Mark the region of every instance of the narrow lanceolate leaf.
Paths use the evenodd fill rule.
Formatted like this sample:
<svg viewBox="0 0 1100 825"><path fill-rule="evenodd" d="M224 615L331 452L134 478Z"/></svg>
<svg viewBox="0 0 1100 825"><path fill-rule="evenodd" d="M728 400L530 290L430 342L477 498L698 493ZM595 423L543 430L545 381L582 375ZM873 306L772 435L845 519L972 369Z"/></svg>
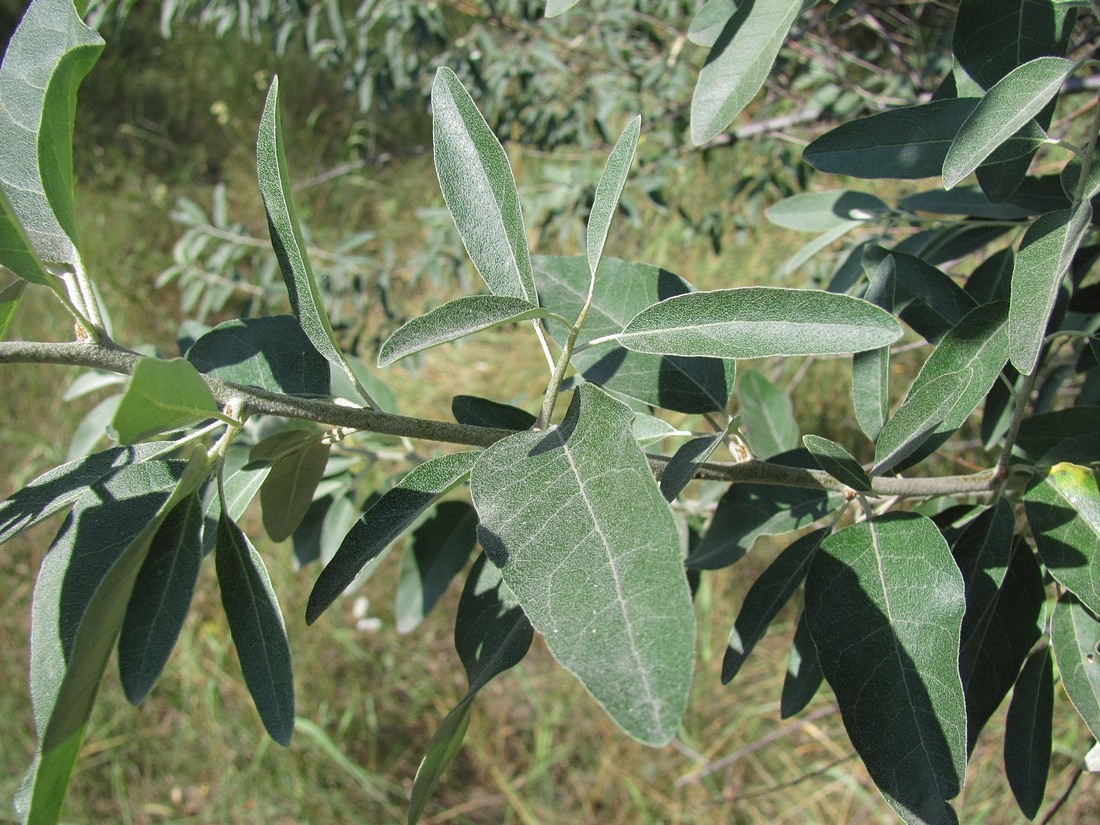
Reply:
<svg viewBox="0 0 1100 825"><path fill-rule="evenodd" d="M514 406L474 396L457 395L452 398L451 405L452 414L457 422L464 424L494 428L517 430L527 430L536 422L536 416L525 410Z"/></svg>
<svg viewBox="0 0 1100 825"><path fill-rule="evenodd" d="M629 410L594 386L579 386L564 422L548 432L517 433L485 450L471 473L471 494L480 518L479 539L535 628L543 634L556 658L581 681L626 733L649 745L664 745L674 736L686 703L693 669L695 622L681 554L679 532L642 453L631 435Z"/></svg>
<svg viewBox="0 0 1100 825"><path fill-rule="evenodd" d="M780 711L781 718L786 719L800 712L806 707L813 698L823 680L823 676L815 645L811 637L805 611L802 611L797 624L789 657L781 694Z"/></svg>
<svg viewBox="0 0 1100 825"><path fill-rule="evenodd" d="M890 350L889 345L853 354L852 388L854 412L860 428L869 439L877 439L888 417L889 411L889 370Z"/></svg>
<svg viewBox="0 0 1100 825"><path fill-rule="evenodd" d="M1047 330L1047 325L1063 278L1071 266L1073 257L1083 238L1091 220L1091 205L1083 201L1076 208L1048 213L1037 219L1027 230L1022 241L1013 267L1009 318L1010 358L1014 366L1023 374L1030 374L1036 365Z"/></svg>
<svg viewBox="0 0 1100 825"><path fill-rule="evenodd" d="M1000 146L1033 118L1055 97L1075 66L1073 61L1050 56L1036 58L1014 69L991 87L961 127L948 152L943 164L943 179L945 188L950 189L973 171Z"/></svg>
<svg viewBox="0 0 1100 825"><path fill-rule="evenodd" d="M455 626L455 645L466 671L469 687L468 693L443 721L435 734L419 767L412 788L407 822L412 825L417 822L439 778L460 748L477 692L496 676L512 667L525 657L533 638L533 629L511 592L501 579L500 571L482 554L471 568L458 607Z"/></svg>
<svg viewBox="0 0 1100 825"><path fill-rule="evenodd" d="M731 359L775 356L845 354L887 345L901 336L901 328L891 314L861 299L822 291L761 287L746 287L685 294L669 298L640 312L615 339L633 351L682 356L706 356Z"/></svg>
<svg viewBox="0 0 1100 825"><path fill-rule="evenodd" d="M605 256L600 266L601 276L596 282L590 307L576 343L580 351L575 351L571 364L585 380L651 405L679 412L699 413L724 411L734 384L735 362L709 358L666 357L633 352L610 343L590 348L583 348L589 341L617 333L640 311L662 299L692 291L690 284L671 272L652 265L632 263ZM541 305L566 318L577 318L585 305L591 278L586 258L538 256L534 260ZM550 332L563 344L565 338L560 325L551 325Z"/></svg>
<svg viewBox="0 0 1100 825"><path fill-rule="evenodd" d="M706 461L713 452L726 438L728 429L709 436L699 437L686 442L677 449L661 475L659 485L661 492L667 501L672 502L692 479L699 465Z"/></svg>
<svg viewBox="0 0 1100 825"><path fill-rule="evenodd" d="M1032 529L1040 557L1051 576L1081 601L1092 613L1100 613L1100 492L1097 473L1087 468L1067 463L1060 463L1051 468L1046 476L1033 482L1024 496L1028 521Z"/></svg>
<svg viewBox="0 0 1100 825"><path fill-rule="evenodd" d="M577 4L580 0L547 0L546 5L546 18L553 18L562 14Z"/></svg>
<svg viewBox="0 0 1100 825"><path fill-rule="evenodd" d="M385 366L409 355L497 326L537 318L548 317L551 313L524 299L504 296L480 295L459 298L443 305L422 316L412 319L394 332L381 347L378 359L378 366Z"/></svg>
<svg viewBox="0 0 1100 825"><path fill-rule="evenodd" d="M1052 743L1053 699L1053 672L1050 646L1045 646L1029 657L1018 678L1006 718L1004 752L1005 773L1020 809L1029 820L1035 817L1042 803L1049 771Z"/></svg>
<svg viewBox="0 0 1100 825"><path fill-rule="evenodd" d="M397 589L395 608L396 629L400 633L409 633L417 627L443 594L451 581L465 566L476 544L477 514L466 501L445 501L437 506L434 516L415 530L412 543L403 557Z"/></svg>
<svg viewBox="0 0 1100 825"><path fill-rule="evenodd" d="M972 377L971 368L958 371L946 373L930 381L906 399L883 428L876 443L875 463L871 475L879 475L888 472L919 449L943 421L948 412L954 407Z"/></svg>
<svg viewBox="0 0 1100 825"><path fill-rule="evenodd" d="M449 68L441 67L437 73L432 90L433 134L435 165L443 195L471 260L493 294L537 302L529 250L516 185L504 150L456 75Z"/></svg>
<svg viewBox="0 0 1100 825"><path fill-rule="evenodd" d="M890 210L890 206L874 195L858 191L841 189L821 192L801 193L785 198L766 210L766 216L772 224L797 231L823 233L843 227L854 221L861 222L871 221Z"/></svg>
<svg viewBox="0 0 1100 825"><path fill-rule="evenodd" d="M195 449L189 462L151 462L125 467L100 487L89 489L78 501L40 569L32 609L31 694L40 741L32 776L26 822L55 823L98 691L121 626L133 588L152 541L174 504L197 489L207 474L205 450Z"/></svg>
<svg viewBox="0 0 1100 825"><path fill-rule="evenodd" d="M815 435L807 435L802 439L805 446L821 468L842 483L858 491L867 492L871 491L871 479L860 463L842 446L831 440Z"/></svg>
<svg viewBox="0 0 1100 825"><path fill-rule="evenodd" d="M50 286L50 278L10 205L4 189L0 185L0 266L5 267L25 281Z"/></svg>
<svg viewBox="0 0 1100 825"><path fill-rule="evenodd" d="M111 423L122 443L130 444L154 433L178 429L218 415L218 407L211 391L195 368L182 358L168 360L146 357L138 360L133 369L125 392Z"/></svg>
<svg viewBox="0 0 1100 825"><path fill-rule="evenodd" d="M173 507L151 543L148 555L137 576L119 636L118 649L119 673L128 700L135 705L148 693L165 665L178 637L191 602L202 559L203 508L201 498L194 492Z"/></svg>
<svg viewBox="0 0 1100 825"><path fill-rule="evenodd" d="M104 45L102 38L84 24L70 0L38 0L30 5L9 43L0 72L0 144L5 150L0 165L0 182L17 223L21 225L40 261L78 272L83 270L76 240L76 224L73 201L72 138L78 86L99 57ZM21 276L35 275L33 263L29 269L21 264ZM7 230L0 240L6 246L11 236Z"/></svg>
<svg viewBox="0 0 1100 825"><path fill-rule="evenodd" d="M279 102L279 79L274 77L269 91L261 119L257 140L257 169L261 193L267 216L270 236L288 292L294 314L306 335L318 352L345 374L368 403L372 403L348 364L337 342L323 302L323 296L313 272L293 201L290 175L286 160Z"/></svg>
<svg viewBox="0 0 1100 825"><path fill-rule="evenodd" d="M1013 542L1014 519L1011 506L1002 498L972 521L955 541L954 554L965 582L967 607L961 634L959 669L966 695L967 713L968 752L972 752L982 730L1012 688L1020 668L1040 634L1038 620L1044 601L1042 573L1034 554L1026 545Z"/></svg>
<svg viewBox="0 0 1100 825"><path fill-rule="evenodd" d="M964 316L978 306L975 300L942 271L918 257L895 251L891 254L894 259L895 277L899 291L911 294L915 300L902 311L901 316L908 324L934 344L949 330L961 321Z"/></svg>
<svg viewBox="0 0 1100 825"><path fill-rule="evenodd" d="M219 523L215 559L221 598L247 687L267 732L279 744L289 747L294 725L294 690L290 652L281 611L262 559L234 521L223 513Z"/></svg>
<svg viewBox="0 0 1100 825"><path fill-rule="evenodd" d="M590 272L593 280L602 257L607 236L632 164L640 135L641 117L636 115L628 124L619 138L608 159L596 189L592 207L587 224L587 256Z"/></svg>
<svg viewBox="0 0 1100 825"><path fill-rule="evenodd" d="M906 822L953 823L958 821L948 801L958 793L966 765L966 706L958 668L958 654L965 604L963 580L940 533L928 518L908 513L891 513L884 517L845 528L824 541L813 559L806 583L806 612L823 671L837 698L849 737L880 791Z"/></svg>
<svg viewBox="0 0 1100 825"><path fill-rule="evenodd" d="M741 417L742 429L754 456L765 459L796 448L799 441L799 429L793 414L793 409L789 395L768 381L762 374L749 371L742 375L737 392L739 413Z"/></svg>
<svg viewBox="0 0 1100 825"><path fill-rule="evenodd" d="M1100 739L1100 621L1070 594L1063 594L1054 609L1051 630L1051 638L1055 659L1063 686L1071 701L1095 738Z"/></svg>
<svg viewBox="0 0 1100 825"><path fill-rule="evenodd" d="M774 60L803 4L802 0L758 0L754 3L731 5L729 18L714 42L705 64L701 71L693 94L691 110L691 135L693 143L700 145L712 139L724 130L758 92L771 69Z"/></svg>
<svg viewBox="0 0 1100 825"><path fill-rule="evenodd" d="M4 340L21 302L27 282L20 280L15 280L0 291L0 341Z"/></svg>
<svg viewBox="0 0 1100 825"><path fill-rule="evenodd" d="M974 98L955 98L935 101L921 105L894 109L842 124L813 141L804 149L803 158L808 164L821 171L863 178L921 179L940 175L947 152L960 127L978 104Z"/></svg>
<svg viewBox="0 0 1100 825"><path fill-rule="evenodd" d="M333 558L320 574L310 595L306 611L306 622L312 624L356 578L369 562L376 558L414 522L437 498L465 479L480 452L468 451L440 456L420 464L376 501L362 516L347 534Z"/></svg>
<svg viewBox="0 0 1100 825"><path fill-rule="evenodd" d="M312 502L314 493L323 476L331 449L329 444L316 441L275 461L260 489L260 496L265 530L273 541L280 542L290 537L301 521Z"/></svg>
<svg viewBox="0 0 1100 825"><path fill-rule="evenodd" d="M721 678L723 684L728 684L738 672L755 646L764 636L769 626L804 580L814 554L828 533L827 529L819 529L799 539L786 548L756 580L746 595L731 631L723 661Z"/></svg>

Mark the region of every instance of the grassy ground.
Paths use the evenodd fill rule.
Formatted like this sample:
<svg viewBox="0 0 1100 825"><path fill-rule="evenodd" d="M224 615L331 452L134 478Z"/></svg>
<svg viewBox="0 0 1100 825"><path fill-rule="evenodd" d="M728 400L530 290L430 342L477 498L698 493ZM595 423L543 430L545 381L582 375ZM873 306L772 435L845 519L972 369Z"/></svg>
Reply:
<svg viewBox="0 0 1100 825"><path fill-rule="evenodd" d="M127 706L113 672L103 688L64 814L71 823L384 823L401 821L411 779L435 726L466 688L450 639L457 587L410 638L394 630L392 602L398 555L393 553L365 591L380 629L360 631L348 603L308 630L302 618L313 571L296 572L286 548L260 543L285 611L296 671L300 724L289 750L266 739L242 682L209 563L204 571L191 614L164 676L138 709ZM697 600L701 661L678 744L661 750L646 749L621 735L579 685L556 665L540 641L522 664L482 691L464 748L441 784L425 818L431 823L796 823L896 821L854 756L827 688L797 720L779 720L778 699L796 607L790 606L729 689L718 681L725 640L744 593L779 548L764 545L733 569L707 574ZM267 82L256 83L255 67L270 72L265 56L213 46L195 63L195 43L165 44L130 42L128 51L91 78L79 127L92 136L78 143L82 173L79 200L86 251L124 343L150 342L169 352L180 320L173 293L153 289L177 232L166 216L176 195L207 203L214 181L229 180L232 204L259 235L265 231L251 180L250 134ZM391 373L405 412L444 417L456 390L529 403L544 378L532 343L521 329L434 351L416 372ZM26 685L28 614L34 573L57 523L37 527L0 550L0 672L11 688L0 693L0 798L10 798L33 751L33 725ZM652 212L617 226L609 247L615 255L666 264L705 288L763 281L804 239L758 224L716 256L701 240L685 250L672 215ZM63 459L71 429L97 397L63 403L60 391L72 374L60 368L7 367L3 378L9 399L0 433L3 494ZM438 204L430 162L421 157L384 171L357 200L346 185L310 190L305 208L334 235L383 218L407 234L417 205ZM347 116L318 78L295 71L289 121L318 125L291 133L296 170L333 162L332 133ZM966 823L1021 823L1000 769L1003 716L996 717L979 746L958 808ZM800 384L795 399L800 419L835 434L851 426L844 369L823 361ZM1065 698L1060 696L1048 806L1069 786L1088 739ZM25 338L67 339L68 323L58 308L36 293L23 308L13 333ZM751 147L707 167L686 164L684 193L699 202L723 197L723 176L751 158ZM1086 775L1054 822L1096 822L1100 783ZM144 61L155 58L189 80L186 98L178 78ZM210 109L221 100L230 118L220 124ZM538 179L539 161L528 158L523 175ZM794 367L761 365L789 379ZM253 537L261 534L255 514L246 519ZM508 369L500 370L500 352L508 352Z"/></svg>

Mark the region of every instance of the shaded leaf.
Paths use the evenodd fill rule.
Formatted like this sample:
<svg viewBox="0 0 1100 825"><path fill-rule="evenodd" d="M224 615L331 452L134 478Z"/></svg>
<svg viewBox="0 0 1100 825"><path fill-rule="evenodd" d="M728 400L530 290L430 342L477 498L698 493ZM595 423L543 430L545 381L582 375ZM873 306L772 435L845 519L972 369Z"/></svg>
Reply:
<svg viewBox="0 0 1100 825"><path fill-rule="evenodd" d="M819 192L801 193L787 197L766 210L765 215L771 223L784 228L808 232L826 232L845 226L854 221L864 222L874 220L890 210L888 204L871 194L850 190L842 189Z"/></svg>
<svg viewBox="0 0 1100 825"><path fill-rule="evenodd" d="M705 0L691 20L687 34L689 41L696 45L709 48L713 46L721 34L726 24L733 15L737 4L734 0Z"/></svg>
<svg viewBox="0 0 1100 825"><path fill-rule="evenodd" d="M856 298L822 291L764 287L742 288L690 293L669 298L640 312L616 338L624 346L634 351L671 355L728 358L751 358L781 355L819 355L851 353L886 345L900 337L901 331L894 317L872 304Z"/></svg>
<svg viewBox="0 0 1100 825"><path fill-rule="evenodd" d="M618 208L620 198L635 155L641 127L641 116L635 116L626 126L612 150L597 185L586 228L586 251L591 278L596 279L597 269L602 258L610 226Z"/></svg>
<svg viewBox="0 0 1100 825"><path fill-rule="evenodd" d="M578 387L564 422L547 432L516 433L485 450L471 473L471 494L480 518L478 538L536 629L543 633L554 656L583 683L626 733L650 745L666 744L674 735L685 707L693 669L695 622L682 562L680 537L671 513L630 430L628 409L590 384Z"/></svg>
<svg viewBox="0 0 1100 825"><path fill-rule="evenodd" d="M321 572L310 595L306 611L306 622L311 625L356 578L367 564L377 557L396 539L440 496L465 479L481 451L467 451L444 455L424 462L405 475L399 483L385 493L365 512L348 533L330 562Z"/></svg>
<svg viewBox="0 0 1100 825"><path fill-rule="evenodd" d="M1053 708L1053 673L1050 646L1044 646L1029 657L1022 670L1016 684L1006 718L1004 752L1005 774L1021 811L1031 820L1036 816L1044 796L1051 757Z"/></svg>
<svg viewBox="0 0 1100 825"><path fill-rule="evenodd" d="M949 330L955 326L971 311L978 307L974 299L938 268L917 257L900 252L893 251L897 287L917 299L902 310L901 318L932 343L936 342Z"/></svg>
<svg viewBox="0 0 1100 825"><path fill-rule="evenodd" d="M473 396L457 395L452 398L451 405L452 414L456 421L463 424L513 430L527 430L536 422L536 416L517 407Z"/></svg>
<svg viewBox="0 0 1100 825"><path fill-rule="evenodd" d="M294 726L294 690L290 652L281 611L262 559L233 520L224 513L219 521L215 561L222 603L229 625L246 685L267 732L280 745L289 746Z"/></svg>
<svg viewBox="0 0 1100 825"><path fill-rule="evenodd" d="M274 462L260 489L260 496L265 530L273 541L280 542L289 537L301 522L313 499L314 493L324 474L331 448L327 443L316 441Z"/></svg>
<svg viewBox="0 0 1100 825"><path fill-rule="evenodd" d="M496 326L550 316L549 312L523 299L503 296L476 295L458 298L408 322L394 332L382 345L378 358L378 366L386 366L404 357Z"/></svg>
<svg viewBox="0 0 1100 825"><path fill-rule="evenodd" d="M447 715L436 730L418 767L411 789L407 823L413 825L418 822L441 776L460 750L468 727L476 693L468 693Z"/></svg>
<svg viewBox="0 0 1100 825"><path fill-rule="evenodd" d="M50 276L44 267L8 201L3 185L3 177L0 177L0 266L6 267L21 279L20 283L29 282L51 287Z"/></svg>
<svg viewBox="0 0 1100 825"><path fill-rule="evenodd" d="M771 69L774 60L802 6L802 0L755 0L755 2L739 4L733 8L719 35L715 38L694 90L691 108L691 136L694 144L700 145L712 139L724 130L758 92Z"/></svg>
<svg viewBox="0 0 1100 825"><path fill-rule="evenodd" d="M764 572L758 577L746 595L731 631L723 661L721 679L723 684L728 684L738 672L755 646L764 636L769 626L804 580L814 554L829 532L822 528L798 539L777 556Z"/></svg>
<svg viewBox="0 0 1100 825"><path fill-rule="evenodd" d="M660 418L645 413L635 412L631 427L632 434L641 447L647 447L658 444L666 439L691 436L691 432L677 428Z"/></svg>
<svg viewBox="0 0 1100 825"><path fill-rule="evenodd" d="M672 502L692 479L699 465L706 461L713 452L726 438L728 430L711 435L696 438L682 444L673 455L660 477L659 487L666 501Z"/></svg>
<svg viewBox="0 0 1100 825"><path fill-rule="evenodd" d="M709 358L666 357L636 353L610 344L583 350L584 345L595 338L617 333L640 311L662 299L692 291L690 285L672 273L649 264L633 264L605 256L601 263L601 276L595 284L593 302L577 340L581 351L573 353L572 364L585 380L651 405L686 413L724 411L734 382L735 366L732 362ZM585 257L554 257L540 256L535 258L535 271L542 305L563 317L578 317L587 296L590 276ZM560 327L550 329L563 342Z"/></svg>
<svg viewBox="0 0 1100 825"><path fill-rule="evenodd" d="M1091 221L1091 208L1088 202L1082 202L1077 208L1044 214L1027 229L1021 242L1013 267L1009 318L1010 358L1013 365L1023 374L1030 374L1036 366L1052 311L1063 279Z"/></svg>
<svg viewBox="0 0 1100 825"><path fill-rule="evenodd" d="M804 609L800 614L795 632L781 694L780 715L782 719L786 719L802 711L813 698L824 678L815 646L811 637Z"/></svg>
<svg viewBox="0 0 1100 825"><path fill-rule="evenodd" d="M17 280L0 290L0 341L4 340L21 302L25 290L26 282L21 280Z"/></svg>
<svg viewBox="0 0 1100 825"><path fill-rule="evenodd" d="M856 418L861 430L872 440L877 439L888 417L889 411L889 370L890 348L885 346L853 354L853 374L852 383L853 405Z"/></svg>
<svg viewBox="0 0 1100 825"><path fill-rule="evenodd" d="M979 305L1001 301L1008 301L1010 297L1011 277L1015 259L1012 248L1006 248L991 255L975 268L967 279L964 289L972 296Z"/></svg>
<svg viewBox="0 0 1100 825"><path fill-rule="evenodd" d="M1070 594L1062 594L1054 608L1051 626L1051 639L1054 657L1063 686L1068 696L1094 737L1100 739L1100 621Z"/></svg>
<svg viewBox="0 0 1100 825"><path fill-rule="evenodd" d="M1045 477L1035 477L1024 496L1026 512L1041 560L1052 577L1073 594L1091 611L1100 613L1100 493L1096 471L1069 463L1060 463L1051 468Z"/></svg>
<svg viewBox="0 0 1100 825"><path fill-rule="evenodd" d="M493 294L537 302L529 250L517 191L508 160L499 141L490 129L465 88L451 69L441 67L437 72L432 90L433 134L435 165L443 195L471 260Z"/></svg>
<svg viewBox="0 0 1100 825"><path fill-rule="evenodd" d="M872 488L870 477L859 462L842 446L831 440L815 435L806 435L802 440L806 448L820 467L834 478L853 489L863 492L870 492Z"/></svg>
<svg viewBox="0 0 1100 825"><path fill-rule="evenodd" d="M738 412L741 417L743 433L754 455L759 458L765 459L796 448L799 443L799 429L788 394L776 387L758 372L749 371L743 373L738 388Z"/></svg>
<svg viewBox="0 0 1100 825"><path fill-rule="evenodd" d="M965 605L963 580L942 537L931 520L914 514L897 512L846 528L825 539L811 564L806 583L806 613L823 671L837 698L848 735L881 793L906 821L950 823L958 821L947 801L958 793L966 765L966 706L958 669L958 652Z"/></svg>
<svg viewBox="0 0 1100 825"><path fill-rule="evenodd" d="M1051 465L1064 461L1079 463L1089 463L1100 460L1100 406L1085 405L1026 416L1020 425L1016 446L1030 462L1041 465Z"/></svg>
<svg viewBox="0 0 1100 825"><path fill-rule="evenodd" d="M292 316L269 316L228 321L217 326L198 339L187 351L186 357L200 372L231 382L282 394L326 396L330 393L330 372L326 360L316 349L297 321Z"/></svg>
<svg viewBox="0 0 1100 825"><path fill-rule="evenodd" d="M451 581L464 567L476 544L477 515L473 508L465 501L445 501L436 506L434 515L414 530L411 546L406 549L402 562L397 588L395 612L396 628L399 633L409 633L417 627L443 594Z"/></svg>
<svg viewBox="0 0 1100 825"><path fill-rule="evenodd" d="M1029 217L1033 212L1018 205L991 202L979 187L967 186L959 186L947 191L936 189L907 196L898 201L898 207L911 211L964 216L992 220L1019 220Z"/></svg>
<svg viewBox="0 0 1100 825"><path fill-rule="evenodd" d="M124 394L111 424L123 444L130 444L154 433L179 429L219 415L217 404L211 391L193 365L181 358L166 360L144 357L138 360L134 366Z"/></svg>

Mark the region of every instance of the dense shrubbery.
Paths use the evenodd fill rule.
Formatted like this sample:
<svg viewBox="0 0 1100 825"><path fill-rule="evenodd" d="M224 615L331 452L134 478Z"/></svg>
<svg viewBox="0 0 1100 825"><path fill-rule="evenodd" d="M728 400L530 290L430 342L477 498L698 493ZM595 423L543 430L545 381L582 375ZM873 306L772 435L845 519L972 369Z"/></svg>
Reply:
<svg viewBox="0 0 1100 825"><path fill-rule="evenodd" d="M772 222L814 234L790 269L845 237L852 245L825 289L746 287L699 292L674 272L604 254L646 122L576 95L574 119L545 115L563 102L537 70L521 82L539 90L518 110L500 79L554 41L533 4L485 4L485 22L521 24L531 52L455 61L475 82L443 66L432 72L433 155L447 208L488 293L461 297L403 325L381 345L379 367L499 325L529 328L550 376L531 410L456 394L450 422L398 416L379 373L348 358L336 339L293 203L276 79L260 118L256 165L274 253L294 313L227 321L187 344L181 358L144 356L116 342L76 242L71 154L75 93L103 46L69 0L34 0L0 68L0 263L18 277L0 293L0 335L6 333L28 284L53 291L76 320L76 342L0 342L0 361L82 365L129 376L110 423L118 445L51 470L0 504L0 541L63 509L70 511L37 575L31 637L31 686L40 747L18 803L28 822L56 822L106 663L116 649L124 692L136 704L150 691L175 643L205 555L210 552L246 683L268 733L285 745L294 731L294 685L283 619L261 557L236 523L257 494L270 539L292 539L300 560L323 562L306 611L309 623L370 574L399 537L411 532L398 598L398 624L414 629L454 577L466 573L454 631L470 690L440 725L413 784L409 818L416 821L463 738L478 691L525 656L536 631L628 736L658 747L675 739L695 667L693 581L737 562L762 534L794 537L750 589L729 637L721 679L732 681L780 609L801 589L803 606L781 703L784 716L800 712L825 680L837 698L849 737L884 797L907 822L949 822L979 732L1010 691L1004 770L1022 810L1033 818L1042 804L1050 755L1054 672L1091 733L1100 736L1100 452L1100 349L1093 200L1100 189L1096 106L1058 107L1067 88L1094 86L1095 9L1083 2L961 2L951 40L952 62L929 99L919 98L920 72L900 85L912 104L847 121L810 143L802 157L816 169L862 179L943 180L892 200L854 188L793 195L768 210ZM709 51L693 83L659 85L689 116L656 129L662 147L718 141L760 89L805 5L801 0L707 1L682 35L653 9L600 6L626 60L614 72L626 85L657 76L686 38ZM532 256L509 161L490 124L552 143L616 140L584 211L584 256ZM784 391L742 366L735 418L728 412L739 360L850 356L854 415L863 440L800 433ZM452 4L361 4L355 26L332 14L334 67L382 37L423 35L441 48L407 76L428 70L456 39ZM369 469L372 451L414 439L463 449L413 454L403 478L379 488ZM970 455L984 467L964 476L909 473L963 434L979 442ZM366 106L402 88L392 67L397 45L381 66L350 60ZM900 343L924 359L899 405L890 410L891 363ZM310 48L327 55L300 4L240 6L268 10L290 36L303 24ZM207 3L206 13L255 37L266 19L231 17L228 4ZM568 49L597 55L604 17ZM496 29L466 20L459 41ZM466 86L483 93L492 116L486 122ZM550 1L547 11L561 15L577 3ZM558 396L573 391L563 418Z"/></svg>

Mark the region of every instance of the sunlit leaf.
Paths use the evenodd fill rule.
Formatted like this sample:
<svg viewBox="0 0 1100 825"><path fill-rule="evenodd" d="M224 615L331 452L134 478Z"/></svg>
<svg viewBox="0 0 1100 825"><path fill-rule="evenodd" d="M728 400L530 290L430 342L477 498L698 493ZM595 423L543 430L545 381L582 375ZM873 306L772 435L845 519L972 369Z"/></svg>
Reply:
<svg viewBox="0 0 1100 825"><path fill-rule="evenodd" d="M2 185L2 172L0 172L0 265L10 270L23 281L50 286L50 276L45 269L7 199L7 195Z"/></svg>
<svg viewBox="0 0 1100 825"><path fill-rule="evenodd" d="M0 341L4 340L21 302L27 282L21 280L17 280L0 290Z"/></svg>
<svg viewBox="0 0 1100 825"><path fill-rule="evenodd" d="M603 256L604 248L612 221L618 208L619 202L637 147L641 125L641 116L635 116L627 125L612 150L596 188L586 230L586 250L591 277L595 279L598 266Z"/></svg>
<svg viewBox="0 0 1100 825"><path fill-rule="evenodd" d="M890 210L888 204L871 194L850 190L843 189L820 192L800 193L783 199L766 210L765 215L771 223L784 228L807 232L827 232L855 221L865 222L874 220Z"/></svg>
<svg viewBox="0 0 1100 825"><path fill-rule="evenodd" d="M1100 621L1070 594L1063 594L1054 609L1051 625L1051 638L1055 662L1064 688L1068 696L1094 737L1100 739Z"/></svg>
<svg viewBox="0 0 1100 825"><path fill-rule="evenodd" d="M738 409L742 424L741 428L753 454L758 458L765 459L796 448L799 443L799 429L788 394L774 385L758 372L749 371L743 373L737 389Z"/></svg>
<svg viewBox="0 0 1100 825"><path fill-rule="evenodd" d="M932 522L916 514L896 512L842 529L825 540L812 560L806 583L806 612L822 669L837 698L848 735L880 791L903 818L910 822L953 823L958 820L947 801L958 793L966 768L966 706L958 668L958 653L965 606L964 583L945 542Z"/></svg>
<svg viewBox="0 0 1100 825"><path fill-rule="evenodd" d="M887 472L917 451L940 425L948 413L956 404L972 378L973 370L968 368L957 371L942 374L924 384L905 400L883 428L876 443L875 463L871 475L880 475Z"/></svg>
<svg viewBox="0 0 1100 825"><path fill-rule="evenodd" d="M540 631L560 663L576 675L626 733L648 744L661 745L673 738L686 704L693 669L695 621L682 561L680 537L672 515L630 430L630 411L598 389L586 384L577 389L565 420L551 431L519 433L488 447L471 472L471 494L480 518L478 538L536 629Z"/></svg>
<svg viewBox="0 0 1100 825"><path fill-rule="evenodd" d="M550 316L550 312L524 299L490 295L477 295L458 298L408 322L394 332L383 344L378 357L378 366L386 366L404 357L496 326Z"/></svg>
<svg viewBox="0 0 1100 825"><path fill-rule="evenodd" d="M1005 774L1019 807L1028 819L1034 819L1041 805L1045 792L1051 756L1054 688L1050 646L1044 646L1029 657L1018 678L1008 710L1005 728L1004 759Z"/></svg>
<svg viewBox="0 0 1100 825"><path fill-rule="evenodd" d="M195 368L182 358L167 360L145 357L136 362L121 402L111 422L122 444L130 444L154 433L178 429L218 415L218 407L211 391Z"/></svg>
<svg viewBox="0 0 1100 825"><path fill-rule="evenodd" d="M900 337L902 331L893 316L872 304L856 298L822 291L764 287L742 288L690 293L669 298L640 312L615 339L633 351L682 356L704 356L735 359L777 356L847 354L886 345Z"/></svg>
<svg viewBox="0 0 1100 825"><path fill-rule="evenodd" d="M858 491L867 492L871 491L871 479L860 463L842 446L831 440L813 434L802 437L803 443L819 466L840 482Z"/></svg>
<svg viewBox="0 0 1100 825"><path fill-rule="evenodd" d="M889 372L890 350L889 346L885 346L853 354L853 364L852 391L855 416L861 430L872 440L877 439L888 417L889 411Z"/></svg>
<svg viewBox="0 0 1100 825"><path fill-rule="evenodd" d="M552 18L562 14L577 4L580 0L546 0L546 18Z"/></svg>
<svg viewBox="0 0 1100 825"><path fill-rule="evenodd" d="M688 39L696 45L703 46L709 48L713 46L721 34L726 24L733 15L737 5L736 0L704 0L692 19L687 34Z"/></svg>

